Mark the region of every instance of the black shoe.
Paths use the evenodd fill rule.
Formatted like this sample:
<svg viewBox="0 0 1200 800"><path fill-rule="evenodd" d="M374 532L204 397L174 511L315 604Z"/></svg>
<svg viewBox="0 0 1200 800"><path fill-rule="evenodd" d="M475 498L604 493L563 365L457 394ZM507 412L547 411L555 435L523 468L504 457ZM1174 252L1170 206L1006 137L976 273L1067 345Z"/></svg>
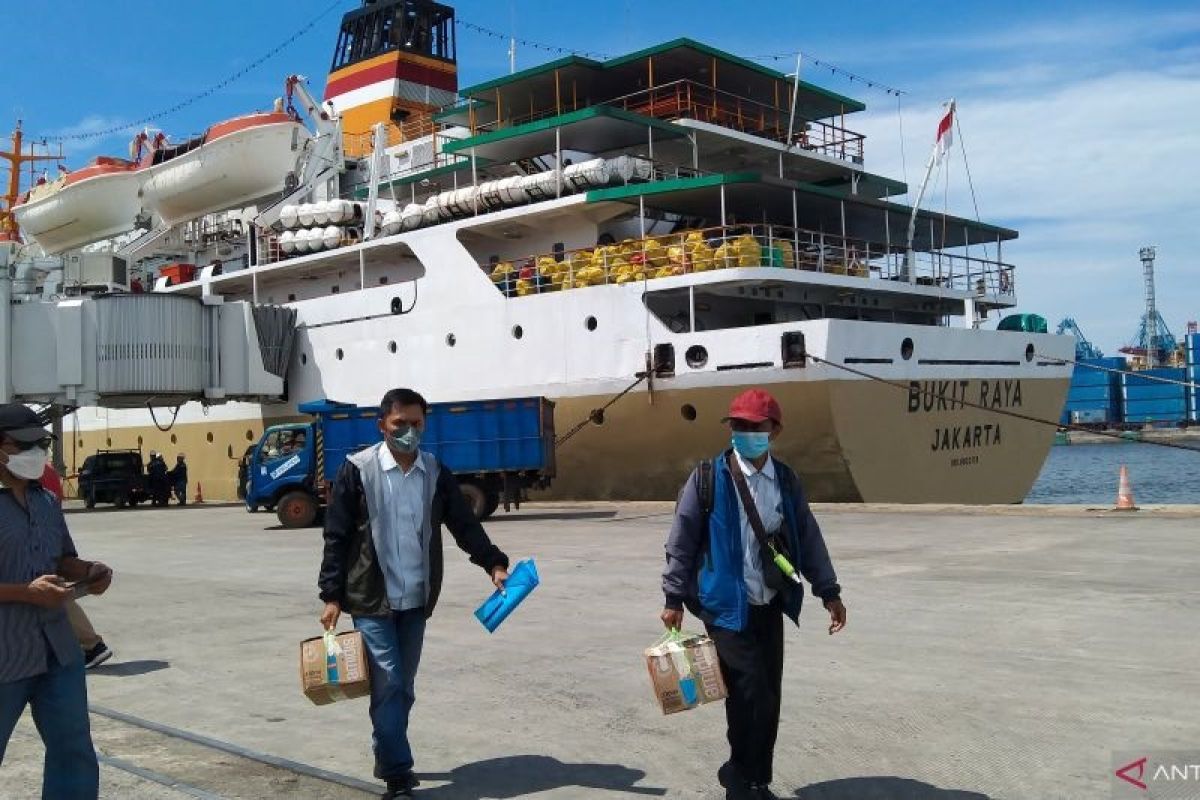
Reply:
<svg viewBox="0 0 1200 800"><path fill-rule="evenodd" d="M90 669L99 665L110 659L113 655L113 651L101 640L92 648L86 651L84 655L85 668Z"/></svg>
<svg viewBox="0 0 1200 800"><path fill-rule="evenodd" d="M781 800L778 796L770 790L769 785L765 784L753 784L750 786L751 796L757 800Z"/></svg>
<svg viewBox="0 0 1200 800"><path fill-rule="evenodd" d="M408 797L412 795L412 790L421 784L414 774L410 769L402 778L390 779L387 782L387 791L381 796L381 800L394 800L397 798Z"/></svg>

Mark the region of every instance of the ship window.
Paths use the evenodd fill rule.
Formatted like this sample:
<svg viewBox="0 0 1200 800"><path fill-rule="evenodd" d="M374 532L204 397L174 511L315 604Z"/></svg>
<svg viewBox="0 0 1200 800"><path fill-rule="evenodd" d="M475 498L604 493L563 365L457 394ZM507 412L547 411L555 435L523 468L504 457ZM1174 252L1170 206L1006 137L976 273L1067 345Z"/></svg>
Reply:
<svg viewBox="0 0 1200 800"><path fill-rule="evenodd" d="M446 338L446 344L451 347L454 347L456 343L456 337L453 333L449 333Z"/></svg>
<svg viewBox="0 0 1200 800"><path fill-rule="evenodd" d="M294 293L290 293L287 298L288 303L289 302L295 302L296 298L296 296Z"/></svg>
<svg viewBox="0 0 1200 800"><path fill-rule="evenodd" d="M397 352L397 343L394 341L390 341L388 344L388 348L389 352L393 354Z"/></svg>
<svg viewBox="0 0 1200 800"><path fill-rule="evenodd" d="M512 328L512 336L516 339L520 340L523 336L523 329L521 325L517 325Z"/></svg>
<svg viewBox="0 0 1200 800"><path fill-rule="evenodd" d="M305 353L301 353L300 356L300 361L303 366L307 363L307 356Z"/></svg>
<svg viewBox="0 0 1200 800"><path fill-rule="evenodd" d="M170 439L172 445L177 444L177 435L175 434L171 434Z"/></svg>
<svg viewBox="0 0 1200 800"><path fill-rule="evenodd" d="M212 443L214 440L214 436L211 431L206 434L206 439L208 443Z"/></svg>
<svg viewBox="0 0 1200 800"><path fill-rule="evenodd" d="M245 437L247 441L253 441L254 437L252 430L248 429L245 433Z"/></svg>
<svg viewBox="0 0 1200 800"><path fill-rule="evenodd" d="M588 316L585 321L585 327L590 331L595 331L598 326L598 322L595 316Z"/></svg>
<svg viewBox="0 0 1200 800"><path fill-rule="evenodd" d="M358 10L344 15L333 57L331 71L383 53L400 49L453 62L456 56L456 44L453 9L447 6L422 0L385 0L367 5Z"/></svg>
<svg viewBox="0 0 1200 800"><path fill-rule="evenodd" d="M335 356L338 361L343 360L344 356L344 351L339 347L335 352Z"/></svg>
<svg viewBox="0 0 1200 800"><path fill-rule="evenodd" d="M387 284L389 280L388 276L384 275L379 277L379 284L381 285L385 285Z"/></svg>
<svg viewBox="0 0 1200 800"><path fill-rule="evenodd" d="M901 348L902 359L907 360L911 359L914 351L914 341L910 338L905 338L902 343Z"/></svg>
<svg viewBox="0 0 1200 800"><path fill-rule="evenodd" d="M694 406L690 404L684 404L681 408L681 416L687 421L694 421L697 417L697 412Z"/></svg>
<svg viewBox="0 0 1200 800"><path fill-rule="evenodd" d="M560 262L563 260L565 252L565 244L561 242L553 243L552 250L555 260Z"/></svg>
<svg viewBox="0 0 1200 800"><path fill-rule="evenodd" d="M338 285L333 285L331 288L331 294L336 294L340 293L340 286Z"/></svg>
<svg viewBox="0 0 1200 800"><path fill-rule="evenodd" d="M1035 355L1035 346L1031 343L1027 345L1025 352L1025 359L1027 362L1031 362Z"/></svg>

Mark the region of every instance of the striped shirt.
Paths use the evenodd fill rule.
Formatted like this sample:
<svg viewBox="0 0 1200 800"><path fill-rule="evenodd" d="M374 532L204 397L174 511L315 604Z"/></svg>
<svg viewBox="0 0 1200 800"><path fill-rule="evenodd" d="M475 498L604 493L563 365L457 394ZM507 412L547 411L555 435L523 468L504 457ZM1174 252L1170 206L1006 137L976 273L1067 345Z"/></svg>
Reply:
<svg viewBox="0 0 1200 800"><path fill-rule="evenodd" d="M77 555L61 509L53 495L31 482L26 496L28 508L22 508L9 489L0 490L0 583L25 585L40 576L58 573L60 558ZM83 656L69 623L64 608L48 609L25 603L0 603L0 683L7 683L39 675L48 671L51 655L61 664L69 664Z"/></svg>

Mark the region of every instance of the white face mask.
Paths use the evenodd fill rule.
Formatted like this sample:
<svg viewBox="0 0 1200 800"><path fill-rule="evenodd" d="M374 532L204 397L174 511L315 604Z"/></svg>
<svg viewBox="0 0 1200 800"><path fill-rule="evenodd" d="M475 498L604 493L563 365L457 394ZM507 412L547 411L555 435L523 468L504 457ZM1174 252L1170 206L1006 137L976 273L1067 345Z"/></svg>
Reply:
<svg viewBox="0 0 1200 800"><path fill-rule="evenodd" d="M8 454L6 468L17 477L28 480L35 480L42 477L48 458L48 451L41 447L36 447L14 454Z"/></svg>

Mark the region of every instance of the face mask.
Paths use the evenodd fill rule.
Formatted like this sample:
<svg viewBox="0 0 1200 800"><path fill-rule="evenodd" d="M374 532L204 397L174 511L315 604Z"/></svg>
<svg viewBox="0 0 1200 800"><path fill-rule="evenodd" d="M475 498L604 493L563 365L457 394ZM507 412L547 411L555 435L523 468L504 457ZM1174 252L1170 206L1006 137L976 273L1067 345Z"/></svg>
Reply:
<svg viewBox="0 0 1200 800"><path fill-rule="evenodd" d="M20 478L33 481L42 477L48 458L48 451L40 447L36 447L14 454L8 454L7 467L12 474Z"/></svg>
<svg viewBox="0 0 1200 800"><path fill-rule="evenodd" d="M748 460L755 460L768 452L770 445L769 432L745 432L735 431L732 435L732 446L739 455Z"/></svg>
<svg viewBox="0 0 1200 800"><path fill-rule="evenodd" d="M417 451L419 447L421 438L421 431L411 426L405 426L387 435L387 440L391 446L403 453L409 454Z"/></svg>

